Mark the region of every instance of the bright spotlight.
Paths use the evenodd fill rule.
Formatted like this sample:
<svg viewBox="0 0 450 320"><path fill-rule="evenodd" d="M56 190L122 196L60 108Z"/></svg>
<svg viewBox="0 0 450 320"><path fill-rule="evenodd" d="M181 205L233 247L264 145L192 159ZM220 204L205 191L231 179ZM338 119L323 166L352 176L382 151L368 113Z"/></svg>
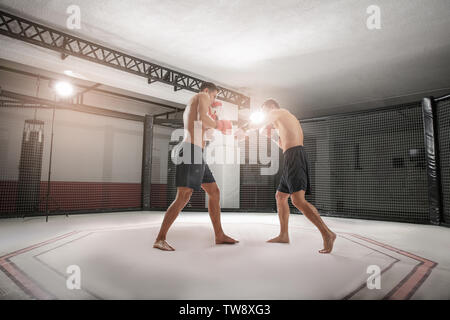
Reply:
<svg viewBox="0 0 450 320"><path fill-rule="evenodd" d="M59 95L61 97L68 97L72 95L74 90L73 91L73 87L70 83L62 81L58 81L60 82L55 83L54 88L58 96Z"/></svg>
<svg viewBox="0 0 450 320"><path fill-rule="evenodd" d="M255 111L257 112L253 112L250 116L250 121L255 124L259 124L263 122L265 118L265 114L264 113L260 111Z"/></svg>

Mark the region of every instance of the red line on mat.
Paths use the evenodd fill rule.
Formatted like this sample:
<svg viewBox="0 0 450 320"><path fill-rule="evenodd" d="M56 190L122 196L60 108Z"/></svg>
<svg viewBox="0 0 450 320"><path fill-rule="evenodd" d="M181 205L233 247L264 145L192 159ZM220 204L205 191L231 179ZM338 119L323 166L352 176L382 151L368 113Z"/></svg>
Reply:
<svg viewBox="0 0 450 320"><path fill-rule="evenodd" d="M415 260L420 262L396 287L384 297L384 299L397 300L406 300L410 298L417 290L430 274L432 270L437 264L437 263L427 259L405 251L388 245L362 236L355 234L348 233L348 234L360 239L379 246L384 248Z"/></svg>
<svg viewBox="0 0 450 320"><path fill-rule="evenodd" d="M36 299L43 300L55 299L52 295L46 292L46 291L39 287L39 285L28 276L19 269L10 259L16 256L32 250L68 237L77 233L79 231L74 231L69 233L56 237L40 243L15 251L0 257L0 269L18 286L26 293L32 297Z"/></svg>

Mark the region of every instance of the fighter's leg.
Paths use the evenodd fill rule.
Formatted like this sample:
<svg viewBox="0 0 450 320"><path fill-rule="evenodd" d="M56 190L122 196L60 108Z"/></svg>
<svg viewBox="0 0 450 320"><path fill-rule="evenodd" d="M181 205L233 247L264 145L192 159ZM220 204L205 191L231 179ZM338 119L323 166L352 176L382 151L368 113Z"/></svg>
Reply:
<svg viewBox="0 0 450 320"><path fill-rule="evenodd" d="M278 214L280 222L280 232L279 236L267 241L273 243L289 243L288 226L288 222L289 218L290 210L288 202L289 194L279 191L277 191L275 196L277 205Z"/></svg>
<svg viewBox="0 0 450 320"><path fill-rule="evenodd" d="M216 244L233 244L239 242L231 237L226 236L222 228L221 222L220 211L220 191L215 181L211 183L203 183L201 186L205 191L208 195L208 208L211 221L213 225L215 236L215 240Z"/></svg>
<svg viewBox="0 0 450 320"><path fill-rule="evenodd" d="M169 245L166 241L166 236L169 229L177 217L179 213L186 205L189 201L193 191L193 189L185 187L177 187L177 194L175 199L166 211L160 230L153 247L156 248L167 251L174 251L175 249Z"/></svg>
<svg viewBox="0 0 450 320"><path fill-rule="evenodd" d="M305 196L305 190L301 190L296 192L291 195L291 200L294 206L295 206L318 228L322 235L323 240L324 244L324 248L318 252L322 253L329 253L332 251L334 242L336 238L336 234L329 229L321 218L319 213L313 205L306 201Z"/></svg>

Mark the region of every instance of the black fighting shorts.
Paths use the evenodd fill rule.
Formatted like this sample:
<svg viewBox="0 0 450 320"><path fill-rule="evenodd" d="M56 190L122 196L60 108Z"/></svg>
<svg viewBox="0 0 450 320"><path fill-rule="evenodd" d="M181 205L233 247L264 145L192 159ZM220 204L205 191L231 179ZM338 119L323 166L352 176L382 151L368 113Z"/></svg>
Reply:
<svg viewBox="0 0 450 320"><path fill-rule="evenodd" d="M284 158L282 172L279 185L277 190L281 192L291 194L304 189L306 194L311 194L311 187L309 173L309 164L307 155L305 150L303 146L298 146L287 149L284 153Z"/></svg>
<svg viewBox="0 0 450 320"><path fill-rule="evenodd" d="M186 142L184 142L177 146L176 152L180 163L176 165L176 187L187 187L197 191L201 189L201 184L206 183L214 183L215 181L213 175L205 161L203 155L203 149L196 145ZM183 163L183 156L186 151L187 154L185 158L188 158L188 163ZM190 157L188 156L190 151Z"/></svg>

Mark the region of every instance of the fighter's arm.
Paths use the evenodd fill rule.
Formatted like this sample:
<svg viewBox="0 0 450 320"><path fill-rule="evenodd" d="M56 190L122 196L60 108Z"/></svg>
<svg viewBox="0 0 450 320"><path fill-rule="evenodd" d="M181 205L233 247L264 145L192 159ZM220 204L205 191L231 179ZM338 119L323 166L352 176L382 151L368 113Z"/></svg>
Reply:
<svg viewBox="0 0 450 320"><path fill-rule="evenodd" d="M264 120L258 123L252 123L252 121L249 125L249 130L256 129L260 129L268 127L273 127L273 124L281 118L283 114L283 110L272 110L271 112L267 113Z"/></svg>
<svg viewBox="0 0 450 320"><path fill-rule="evenodd" d="M262 135L267 137L269 138L278 145L280 145L280 138L278 134L273 134L271 131L270 133L265 130L264 131L262 134Z"/></svg>
<svg viewBox="0 0 450 320"><path fill-rule="evenodd" d="M250 126L250 130L254 129L252 130L258 129L260 134L269 138L279 146L281 146L281 142L279 137L278 135L274 136L273 132L275 129L274 123L278 121L283 115L283 110L273 110L267 114L265 118L261 123L255 124L251 124Z"/></svg>
<svg viewBox="0 0 450 320"><path fill-rule="evenodd" d="M198 108L199 118L202 122L202 124L206 129L211 128L221 131L224 134L231 134L232 125L231 121L227 120L213 120L208 114L209 108L211 104L210 98L206 95L201 93L198 96Z"/></svg>
<svg viewBox="0 0 450 320"><path fill-rule="evenodd" d="M208 111L211 104L211 102L209 96L205 94L200 93L199 95L198 93L198 106L199 120L203 122L202 123L205 128L216 128L217 126L216 121L215 121L208 115Z"/></svg>
<svg viewBox="0 0 450 320"><path fill-rule="evenodd" d="M276 130L271 124L269 124L259 130L260 134L270 139L279 146L281 145L280 138L278 134L278 132L275 131ZM274 131L277 133L275 134L274 135Z"/></svg>

